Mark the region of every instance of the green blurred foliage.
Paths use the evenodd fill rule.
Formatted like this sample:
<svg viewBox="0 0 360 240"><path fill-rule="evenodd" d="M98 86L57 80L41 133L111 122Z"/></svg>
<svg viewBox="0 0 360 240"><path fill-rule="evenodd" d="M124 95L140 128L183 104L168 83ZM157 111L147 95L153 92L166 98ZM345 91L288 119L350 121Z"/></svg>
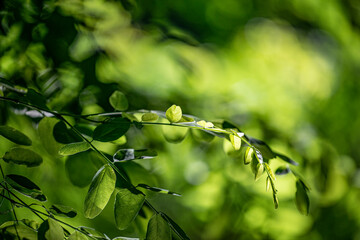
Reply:
<svg viewBox="0 0 360 240"><path fill-rule="evenodd" d="M5 0L0 3L0 76L43 93L48 99L47 105L54 110L79 114L89 114L112 110L107 98L117 89L128 98L129 110L142 109L164 110L173 104L181 106L184 113L193 114L207 120L226 119L236 124L249 135L265 140L273 149L291 156L300 163L300 170L310 184L310 216L298 215L293 198L296 191L294 179L288 175L277 177L280 206L274 211L271 196L264 188L265 177L254 182L250 169L244 167L239 155L224 152L230 143L216 138L210 142L205 142L194 132L187 133L183 142L176 144L166 142L160 127L148 126L141 129L130 128L122 147L157 149L159 157L139 162L145 169L133 169L133 177L181 193L181 198L153 194L151 201L174 219L194 239L360 239L360 211L357 205L360 195L360 118L359 113L360 99L358 78L360 71L360 6L357 0L333 1L316 0L272 1L228 0L174 1L34 0L24 1ZM73 186L66 174L66 158L49 154L42 146L36 126L29 117L17 115L22 109L0 102L0 122L21 130L33 139L33 144L44 157L44 164L35 171L6 164L6 172L22 174L38 184L49 199L48 205L56 203L72 206L81 213L87 188ZM113 218L112 206L107 206L104 212L92 221L87 220L81 215L68 221L77 226L81 225L92 226L110 236L124 235L135 236L148 224L140 219L130 230L117 231ZM118 146L102 142L98 148L113 154ZM10 142L1 138L0 156L11 146ZM32 218L31 213L19 211L19 218ZM271 163L273 169L284 165L279 160ZM11 216L1 215L1 222Z"/></svg>

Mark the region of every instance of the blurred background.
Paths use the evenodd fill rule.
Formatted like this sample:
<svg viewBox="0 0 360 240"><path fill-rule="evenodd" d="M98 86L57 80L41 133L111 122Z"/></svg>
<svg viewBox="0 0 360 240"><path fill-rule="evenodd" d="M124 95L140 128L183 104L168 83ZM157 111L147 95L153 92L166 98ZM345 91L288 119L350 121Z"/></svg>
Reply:
<svg viewBox="0 0 360 240"><path fill-rule="evenodd" d="M243 0L151 1L125 0L120 1L90 0L5 0L0 3L0 76L20 85L36 89L47 97L49 107L57 111L87 114L113 110L107 99L115 89L122 91L129 100L129 110L146 109L165 110L173 104L181 106L184 112L208 120L225 119L239 126L246 134L265 141L275 150L291 157L300 164L297 168L309 182L311 203L309 217L299 214L294 203L295 179L289 175L277 177L280 209L274 210L271 193L265 191L265 176L255 182L249 168L244 166L240 156L227 151L229 146L221 139L206 139L199 137L199 133L157 127L131 128L124 140L114 144L99 144L99 148L111 154L119 148L150 148L158 151L159 157L129 167L132 179L181 193L183 197L149 194L152 203L175 220L192 239L360 239L360 147L360 92L360 2L356 0L306 0L278 1ZM76 226L82 225L91 226L111 236L142 236L146 221L139 219L130 229L121 232L115 228L111 203L96 220L90 221L81 216L84 197L96 168L89 166L81 179L91 179L75 184L68 174L74 169L67 159L49 153L39 137L36 121L22 114L22 109L0 101L0 121L23 131L34 139L35 148L46 157L43 165L33 170L2 163L6 171L26 175L41 187L49 199L47 204L56 203L73 206L80 212L79 216L70 222ZM185 135L184 141L174 144L166 141L162 133ZM13 144L2 137L0 148L0 156ZM285 164L279 160L273 160L270 165L274 169ZM19 210L20 218L35 217ZM87 163L79 157L73 161L82 166ZM11 215L1 215L0 220L5 221Z"/></svg>

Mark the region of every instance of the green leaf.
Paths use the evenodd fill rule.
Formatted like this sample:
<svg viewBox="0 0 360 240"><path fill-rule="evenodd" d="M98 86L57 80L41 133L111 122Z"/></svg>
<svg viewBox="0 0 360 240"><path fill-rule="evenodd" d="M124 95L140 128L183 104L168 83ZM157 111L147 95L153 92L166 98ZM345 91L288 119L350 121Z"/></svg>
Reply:
<svg viewBox="0 0 360 240"><path fill-rule="evenodd" d="M250 138L249 140L251 144L257 148L261 153L265 159L271 159L276 157L276 155L266 143L260 140L254 138Z"/></svg>
<svg viewBox="0 0 360 240"><path fill-rule="evenodd" d="M98 239L111 240L107 237L108 236L92 228L87 227L83 226L80 226L79 229L93 239L94 238Z"/></svg>
<svg viewBox="0 0 360 240"><path fill-rule="evenodd" d="M84 213L85 217L90 219L94 218L101 213L107 204L115 188L116 176L114 170L108 165L104 165L96 174L93 179L90 186L89 190L85 199L84 208Z"/></svg>
<svg viewBox="0 0 360 240"><path fill-rule="evenodd" d="M113 158L115 162L127 161L137 159L149 159L153 158L157 156L157 153L153 150L144 149L140 150L128 149L120 149L114 154Z"/></svg>
<svg viewBox="0 0 360 240"><path fill-rule="evenodd" d="M88 240L88 238L83 234L77 231L76 231L72 233L67 240Z"/></svg>
<svg viewBox="0 0 360 240"><path fill-rule="evenodd" d="M73 155L80 152L83 152L89 149L90 147L89 143L84 141L82 142L71 143L66 145L61 148L60 147L59 154L66 156L69 155Z"/></svg>
<svg viewBox="0 0 360 240"><path fill-rule="evenodd" d="M279 166L275 172L276 175L285 175L289 173L290 172L290 168L289 167L281 166L280 167Z"/></svg>
<svg viewBox="0 0 360 240"><path fill-rule="evenodd" d="M277 196L275 192L273 192L273 200L275 209L277 209L279 205L279 202Z"/></svg>
<svg viewBox="0 0 360 240"><path fill-rule="evenodd" d="M45 201L47 200L45 194L44 196L41 190L37 185L27 178L23 176L12 174L8 174L10 175L6 175L5 180L11 187L20 193L24 195L40 201Z"/></svg>
<svg viewBox="0 0 360 240"><path fill-rule="evenodd" d="M51 218L48 218L48 220L44 221L40 226L38 230L38 240L63 240L64 238L64 233L63 229L59 223Z"/></svg>
<svg viewBox="0 0 360 240"><path fill-rule="evenodd" d="M295 161L284 155L279 153L275 153L277 157L278 157L286 162L296 166L298 166L298 163Z"/></svg>
<svg viewBox="0 0 360 240"><path fill-rule="evenodd" d="M68 157L65 163L65 169L68 176L72 184L79 187L84 187L88 185L91 181L94 175L97 171L98 169L94 164L95 161L98 161L98 156L92 151L88 151L86 152L82 152Z"/></svg>
<svg viewBox="0 0 360 240"><path fill-rule="evenodd" d="M28 89L27 94L26 92L26 97L29 103L34 106L40 108L40 109L49 110L49 109L46 105L46 98L44 96L32 89Z"/></svg>
<svg viewBox="0 0 360 240"><path fill-rule="evenodd" d="M28 167L32 167L39 166L43 161L42 157L36 153L31 150L18 147L13 148L9 150L11 151L6 152L4 156L3 155L3 160L8 163L12 163L21 165L25 165Z"/></svg>
<svg viewBox="0 0 360 240"><path fill-rule="evenodd" d="M56 141L53 134L54 126L59 122L56 118L44 117L39 123L38 128L38 132L40 139L42 145L50 155L55 156L57 156L59 150L61 146L61 144Z"/></svg>
<svg viewBox="0 0 360 240"><path fill-rule="evenodd" d="M210 132L204 130L196 129L191 129L192 136L198 141L203 142L211 142L214 138L215 136Z"/></svg>
<svg viewBox="0 0 360 240"><path fill-rule="evenodd" d="M145 200L145 195L141 192L135 189L134 188L131 192L129 189L123 188L124 189L120 189L116 196L114 209L116 225L118 229L122 230L126 229L135 218L137 216L139 211L143 205L143 204Z"/></svg>
<svg viewBox="0 0 360 240"><path fill-rule="evenodd" d="M296 189L295 200L297 208L300 213L304 215L308 215L309 213L310 201L307 192L307 187L303 184L301 180L297 180L296 183Z"/></svg>
<svg viewBox="0 0 360 240"><path fill-rule="evenodd" d="M258 158L257 158L255 154L252 154L251 167L251 169L255 176L255 180L258 180L261 175L264 171L264 167L263 163L260 162Z"/></svg>
<svg viewBox="0 0 360 240"><path fill-rule="evenodd" d="M160 214L156 214L152 216L148 224L147 230L146 237L147 240L171 240L171 230L169 225L163 218Z"/></svg>
<svg viewBox="0 0 360 240"><path fill-rule="evenodd" d="M0 231L0 236L3 236L4 238L4 240L7 239L17 239L17 235L18 237L19 235L20 239L34 240L37 240L37 231L27 226L17 223L16 223L13 221L8 221L10 222L6 222L0 226L0 230L1 228L2 230L3 235L2 235Z"/></svg>
<svg viewBox="0 0 360 240"><path fill-rule="evenodd" d="M28 146L32 145L32 143L31 139L21 132L9 126L0 126L0 135L17 144L22 145Z"/></svg>
<svg viewBox="0 0 360 240"><path fill-rule="evenodd" d="M122 136L129 130L130 126L130 122L128 119L120 118L114 118L102 124L101 124L95 128L93 135L93 139L98 141L105 142L113 141L121 137Z"/></svg>
<svg viewBox="0 0 360 240"><path fill-rule="evenodd" d="M182 195L171 191L169 191L169 190L156 187L151 187L145 184L138 184L137 187L139 187L152 191L156 192L161 193L177 196L181 196Z"/></svg>
<svg viewBox="0 0 360 240"><path fill-rule="evenodd" d="M171 123L175 123L180 121L182 117L182 111L180 107L175 105L172 105L171 107L167 109L166 113L166 117L169 121Z"/></svg>
<svg viewBox="0 0 360 240"><path fill-rule="evenodd" d="M77 214L76 210L68 206L59 205L57 204L53 204L50 209L50 212L54 214L55 215L71 218L75 217Z"/></svg>
<svg viewBox="0 0 360 240"><path fill-rule="evenodd" d="M159 116L155 113L144 113L146 114L142 115L142 121L147 122L155 121L158 120Z"/></svg>
<svg viewBox="0 0 360 240"><path fill-rule="evenodd" d="M123 237L116 237L111 240L141 240L139 238L135 238Z"/></svg>
<svg viewBox="0 0 360 240"><path fill-rule="evenodd" d="M112 93L113 94L109 97L109 101L111 105L114 109L119 111L123 111L127 110L128 106L128 101L125 95L121 92L117 90Z"/></svg>
<svg viewBox="0 0 360 240"><path fill-rule="evenodd" d="M68 129L65 123L61 121L58 121L53 128L53 135L56 141L60 143L67 144L77 142L81 142L82 140L82 138L78 135L71 129Z"/></svg>
<svg viewBox="0 0 360 240"><path fill-rule="evenodd" d="M164 213L160 212L160 214L169 224L176 233L180 236L182 240L190 240L190 239L186 234L180 227L179 225L174 222L171 218Z"/></svg>
<svg viewBox="0 0 360 240"><path fill-rule="evenodd" d="M231 134L230 136L229 134L229 136L231 143L235 150L239 150L241 146L241 138L237 136Z"/></svg>
<svg viewBox="0 0 360 240"><path fill-rule="evenodd" d="M187 134L189 129L185 127L167 126L161 126L161 127L165 140L171 143L179 143L182 141L183 141Z"/></svg>
<svg viewBox="0 0 360 240"><path fill-rule="evenodd" d="M252 160L254 152L253 148L249 147L247 147L244 155L244 163L245 165L249 164Z"/></svg>

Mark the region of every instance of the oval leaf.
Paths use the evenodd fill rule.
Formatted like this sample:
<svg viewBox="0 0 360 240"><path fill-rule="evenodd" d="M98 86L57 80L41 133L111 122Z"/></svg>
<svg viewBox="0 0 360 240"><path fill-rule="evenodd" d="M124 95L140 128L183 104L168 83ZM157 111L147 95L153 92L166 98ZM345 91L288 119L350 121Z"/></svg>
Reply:
<svg viewBox="0 0 360 240"><path fill-rule="evenodd" d="M56 141L60 143L67 144L77 142L81 142L82 140L82 138L78 135L71 129L68 129L65 123L61 121L60 121L56 123L53 128L53 135Z"/></svg>
<svg viewBox="0 0 360 240"><path fill-rule="evenodd" d="M32 145L32 143L31 139L21 132L9 126L0 126L0 135L17 144L22 145L28 146Z"/></svg>
<svg viewBox="0 0 360 240"><path fill-rule="evenodd" d="M20 239L36 240L37 238L37 231L27 226L20 224L16 224L16 223L12 221L10 222L5 222L5 223L1 225L0 229L2 229L3 236L0 231L0 236L4 237L4 239L19 239L17 238L19 235Z"/></svg>
<svg viewBox="0 0 360 240"><path fill-rule="evenodd" d="M69 155L73 155L80 152L83 152L89 149L90 147L89 143L84 141L83 142L79 142L73 143L68 144L60 148L59 153L60 154L65 156Z"/></svg>
<svg viewBox="0 0 360 240"><path fill-rule="evenodd" d="M160 214L156 214L152 216L148 224L148 226L146 235L146 239L149 240L171 240L171 232L169 224L162 218Z"/></svg>
<svg viewBox="0 0 360 240"><path fill-rule="evenodd" d="M184 140L188 132L188 128L183 127L167 126L161 126L161 127L163 134L163 135L166 140L167 141L171 143L179 143Z"/></svg>
<svg viewBox="0 0 360 240"><path fill-rule="evenodd" d="M130 122L128 119L120 118L114 118L96 127L93 134L93 139L98 141L105 142L113 141L121 137L122 136L129 130L130 126Z"/></svg>
<svg viewBox="0 0 360 240"><path fill-rule="evenodd" d="M252 160L254 151L253 152L253 148L249 147L247 147L247 148L244 155L244 163L245 165L249 164Z"/></svg>
<svg viewBox="0 0 360 240"><path fill-rule="evenodd" d="M241 146L241 138L237 136L230 134L232 135L229 135L231 143L235 150L239 150Z"/></svg>
<svg viewBox="0 0 360 240"><path fill-rule="evenodd" d="M88 152L82 152L68 157L65 164L65 169L68 176L72 184L79 187L84 187L90 184L90 183L98 168L94 165L94 161L96 161L97 157L95 153L91 151L86 151Z"/></svg>
<svg viewBox="0 0 360 240"><path fill-rule="evenodd" d="M90 186L89 190L85 199L84 208L84 213L85 217L91 219L95 217L100 214L107 204L115 188L116 176L114 170L108 165L104 165L96 174L93 179Z"/></svg>
<svg viewBox="0 0 360 240"><path fill-rule="evenodd" d="M296 183L296 190L295 199L297 208L300 213L304 215L308 215L309 214L309 210L310 202L309 198L307 194L306 186L299 180L297 180Z"/></svg>
<svg viewBox="0 0 360 240"><path fill-rule="evenodd" d="M114 154L113 158L115 162L126 161L137 159L149 159L153 158L157 156L157 153L153 150L149 150L145 149L141 150L127 149L120 149Z"/></svg>
<svg viewBox="0 0 360 240"><path fill-rule="evenodd" d="M68 240L88 240L88 238L83 234L77 231L74 232L69 236Z"/></svg>
<svg viewBox="0 0 360 240"><path fill-rule="evenodd" d="M20 193L24 195L40 201L47 201L46 196L45 196L37 185L27 178L23 176L12 174L5 176L5 181L13 188Z"/></svg>
<svg viewBox="0 0 360 240"><path fill-rule="evenodd" d="M182 111L180 107L175 105L172 105L171 107L167 109L166 113L166 117L169 121L171 123L179 122L181 120L182 116Z"/></svg>
<svg viewBox="0 0 360 240"><path fill-rule="evenodd" d="M154 121L158 120L159 116L155 113L144 113L146 114L142 115L142 121L146 122L150 121Z"/></svg>
<svg viewBox="0 0 360 240"><path fill-rule="evenodd" d="M77 214L76 210L68 206L59 205L57 204L53 204L50 209L50 212L54 214L55 215L67 217L72 218L76 216Z"/></svg>
<svg viewBox="0 0 360 240"><path fill-rule="evenodd" d="M141 192L135 189L131 191L125 188L121 189L120 189L116 196L114 209L116 225L118 229L122 230L126 229L135 218L138 214L139 211L143 205L143 204L145 200L145 195Z"/></svg>
<svg viewBox="0 0 360 240"><path fill-rule="evenodd" d="M47 152L53 156L57 156L61 145L62 144L58 143L54 137L53 132L54 126L59 122L56 118L44 117L39 123L38 128L38 132L42 145L46 150Z"/></svg>
<svg viewBox="0 0 360 240"><path fill-rule="evenodd" d="M109 237L106 237L108 236L92 228L87 227L83 226L82 226L78 228L80 229L80 230L85 233L92 239L100 239L109 240Z"/></svg>
<svg viewBox="0 0 360 240"><path fill-rule="evenodd" d="M127 110L128 106L128 101L125 95L121 92L117 90L113 92L113 93L109 98L110 105L116 110L123 111Z"/></svg>
<svg viewBox="0 0 360 240"><path fill-rule="evenodd" d="M10 149L10 151L6 152L4 156L3 155L3 160L8 163L13 163L21 165L25 165L28 167L32 167L39 166L43 161L42 157L36 153L28 149L20 148L21 147L17 147Z"/></svg>
<svg viewBox="0 0 360 240"><path fill-rule="evenodd" d="M38 240L63 240L64 238L64 233L63 229L59 223L51 218L48 218L48 220L44 221L40 226L38 230Z"/></svg>

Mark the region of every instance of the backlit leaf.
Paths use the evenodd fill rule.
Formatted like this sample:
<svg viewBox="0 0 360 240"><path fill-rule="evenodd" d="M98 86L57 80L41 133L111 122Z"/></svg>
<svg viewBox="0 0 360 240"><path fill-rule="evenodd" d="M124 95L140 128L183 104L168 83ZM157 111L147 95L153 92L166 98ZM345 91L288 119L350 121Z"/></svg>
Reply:
<svg viewBox="0 0 360 240"><path fill-rule="evenodd" d="M142 115L142 121L147 122L155 121L158 120L159 116L155 113L144 113L146 114Z"/></svg>
<svg viewBox="0 0 360 240"><path fill-rule="evenodd" d="M9 126L0 126L0 135L17 144L23 145L30 146L32 143L31 139L21 132Z"/></svg>
<svg viewBox="0 0 360 240"><path fill-rule="evenodd" d="M125 95L120 91L117 90L112 93L112 94L109 98L110 105L116 110L120 111L124 111L127 110L128 106L128 101Z"/></svg>
<svg viewBox="0 0 360 240"><path fill-rule="evenodd" d="M235 150L239 150L241 146L241 138L237 136L231 134L229 135L231 143Z"/></svg>
<svg viewBox="0 0 360 240"><path fill-rule="evenodd" d="M250 163L252 160L254 152L253 148L249 147L247 147L244 155L244 164L246 164L246 165Z"/></svg>
<svg viewBox="0 0 360 240"><path fill-rule="evenodd" d="M72 218L76 216L77 214L76 210L68 206L59 205L57 204L53 204L50 209L50 212L54 214L55 215L67 217Z"/></svg>
<svg viewBox="0 0 360 240"><path fill-rule="evenodd" d="M42 157L36 153L31 150L18 147L13 148L9 150L11 151L6 152L4 156L3 155L3 160L8 163L12 163L22 165L24 165L28 167L32 167L39 166L43 161Z"/></svg>
<svg viewBox="0 0 360 240"><path fill-rule="evenodd" d="M57 156L58 152L62 145L58 142L56 140L54 137L53 132L54 126L59 122L56 118L44 117L39 123L38 128L38 132L42 146L46 149L47 152L53 156Z"/></svg>
<svg viewBox="0 0 360 240"><path fill-rule="evenodd" d="M148 224L147 230L146 237L147 240L171 240L171 230L169 225L163 218L160 214L156 214L152 216Z"/></svg>
<svg viewBox="0 0 360 240"><path fill-rule="evenodd" d="M88 238L83 234L77 231L74 232L69 236L68 240L88 240Z"/></svg>
<svg viewBox="0 0 360 240"><path fill-rule="evenodd" d="M17 239L17 235L18 236L22 239L33 240L37 240L37 231L32 228L22 224L16 223L13 221L8 221L10 222L6 222L0 226L0 229L2 229L2 235L0 231L0 237L3 236L4 240L7 239Z"/></svg>
<svg viewBox="0 0 360 240"><path fill-rule="evenodd" d="M122 136L129 130L130 126L130 122L128 119L122 118L114 118L102 124L101 124L95 128L93 135L93 139L98 141L105 142L113 141L121 137Z"/></svg>
<svg viewBox="0 0 360 240"><path fill-rule="evenodd" d="M116 176L114 170L108 165L104 165L95 175L91 183L89 190L85 199L84 208L84 213L85 217L90 219L94 218L101 213L107 204L115 188Z"/></svg>
<svg viewBox="0 0 360 240"><path fill-rule="evenodd" d="M161 126L161 127L165 140L171 143L179 143L182 141L183 141L187 134L189 129L185 127L166 126Z"/></svg>
<svg viewBox="0 0 360 240"><path fill-rule="evenodd" d="M110 238L106 235L92 228L87 227L83 226L82 226L78 228L80 229L80 230L85 233L92 239L94 238L104 240L110 240Z"/></svg>
<svg viewBox="0 0 360 240"><path fill-rule="evenodd" d="M145 200L145 195L141 192L135 189L134 188L131 192L129 189L123 188L124 189L120 189L116 196L114 209L116 225L118 229L122 230L126 229L135 218L137 216L139 211L143 205L143 204Z"/></svg>
<svg viewBox="0 0 360 240"><path fill-rule="evenodd" d="M182 240L190 240L190 239L186 234L180 227L180 226L173 221L169 216L164 213L161 212L160 214L169 224L176 233L180 236Z"/></svg>
<svg viewBox="0 0 360 240"><path fill-rule="evenodd" d="M48 218L48 220L44 221L40 226L38 230L38 240L63 240L64 238L64 233L63 229L59 223L51 218Z"/></svg>
<svg viewBox="0 0 360 240"><path fill-rule="evenodd" d="M23 176L12 174L8 175L6 175L5 180L10 186L20 193L24 195L40 201L45 201L47 200L45 195L43 194L41 190L37 185L27 178Z"/></svg>
<svg viewBox="0 0 360 240"><path fill-rule="evenodd" d="M175 123L180 121L182 117L182 111L180 107L175 105L172 105L171 107L167 109L166 113L166 117L169 121L171 123Z"/></svg>
<svg viewBox="0 0 360 240"><path fill-rule="evenodd" d="M60 148L59 153L60 154L65 156L69 155L73 155L80 152L83 152L89 149L90 147L89 143L84 141L83 142L79 142L67 144Z"/></svg>

